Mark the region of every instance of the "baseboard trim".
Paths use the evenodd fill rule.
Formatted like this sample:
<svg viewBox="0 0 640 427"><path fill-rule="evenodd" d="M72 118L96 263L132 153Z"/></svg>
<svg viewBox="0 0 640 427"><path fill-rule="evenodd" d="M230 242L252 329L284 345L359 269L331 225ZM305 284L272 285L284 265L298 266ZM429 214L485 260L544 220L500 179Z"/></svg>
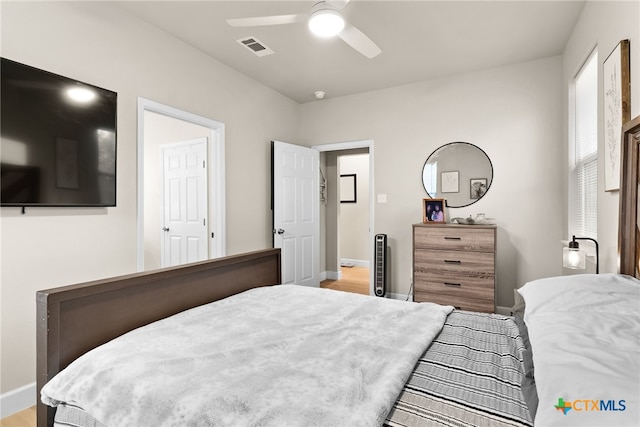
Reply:
<svg viewBox="0 0 640 427"><path fill-rule="evenodd" d="M499 314L507 316L511 316L512 315L511 310L512 307L496 306L496 313Z"/></svg>
<svg viewBox="0 0 640 427"><path fill-rule="evenodd" d="M370 264L368 260L359 260L342 258L340 261L342 266L344 264L352 265L355 267L362 267L369 268Z"/></svg>
<svg viewBox="0 0 640 427"><path fill-rule="evenodd" d="M7 392L0 395L0 420L30 407L36 405L36 384L35 382Z"/></svg>
<svg viewBox="0 0 640 427"><path fill-rule="evenodd" d="M326 279L324 280L341 280L342 276L342 275L341 271L326 271L325 274Z"/></svg>
<svg viewBox="0 0 640 427"><path fill-rule="evenodd" d="M392 293L388 292L385 295L386 298L404 301L410 301L413 302L413 296L409 294L409 299L407 300L407 294Z"/></svg>

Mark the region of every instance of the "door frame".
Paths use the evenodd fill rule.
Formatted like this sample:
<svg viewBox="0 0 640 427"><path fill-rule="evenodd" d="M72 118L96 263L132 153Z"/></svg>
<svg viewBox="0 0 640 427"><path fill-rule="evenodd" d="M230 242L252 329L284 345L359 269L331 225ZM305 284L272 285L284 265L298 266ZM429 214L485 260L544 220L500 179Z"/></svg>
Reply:
<svg viewBox="0 0 640 427"><path fill-rule="evenodd" d="M156 102L142 97L138 97L137 110L137 251L137 271L144 271L144 140L144 116L146 111L153 112L201 126L206 127L210 129L207 148L209 167L208 186L209 190L208 199L209 215L207 219L213 238L209 239L209 257L214 258L226 255L226 209L225 202L226 198L225 189L225 125L220 122Z"/></svg>
<svg viewBox="0 0 640 427"><path fill-rule="evenodd" d="M321 152L326 152L341 151L362 148L368 148L369 154L369 266L370 264L369 273L370 278L369 283L369 294L374 296L374 223L374 193L374 140L369 139L367 140L361 140L323 144L319 145L315 145L311 147ZM339 259L337 261L339 266Z"/></svg>

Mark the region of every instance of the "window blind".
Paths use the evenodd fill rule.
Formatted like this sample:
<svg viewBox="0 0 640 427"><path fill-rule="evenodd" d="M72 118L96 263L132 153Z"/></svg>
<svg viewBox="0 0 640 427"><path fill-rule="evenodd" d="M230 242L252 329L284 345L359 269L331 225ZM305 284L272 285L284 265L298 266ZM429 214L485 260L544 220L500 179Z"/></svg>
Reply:
<svg viewBox="0 0 640 427"><path fill-rule="evenodd" d="M598 182L597 171L597 104L598 100L597 93L597 56L594 52L586 62L575 79L575 161L573 173L578 193L574 199L577 206L574 205L576 234L586 237L597 238L597 186Z"/></svg>

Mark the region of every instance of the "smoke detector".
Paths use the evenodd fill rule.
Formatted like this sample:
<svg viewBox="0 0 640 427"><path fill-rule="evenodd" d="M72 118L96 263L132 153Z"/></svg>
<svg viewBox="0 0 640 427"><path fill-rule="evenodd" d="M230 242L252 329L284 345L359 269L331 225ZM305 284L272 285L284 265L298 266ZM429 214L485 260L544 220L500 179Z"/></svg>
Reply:
<svg viewBox="0 0 640 427"><path fill-rule="evenodd" d="M315 91L314 94L315 98L319 100L324 98L326 94L324 91Z"/></svg>

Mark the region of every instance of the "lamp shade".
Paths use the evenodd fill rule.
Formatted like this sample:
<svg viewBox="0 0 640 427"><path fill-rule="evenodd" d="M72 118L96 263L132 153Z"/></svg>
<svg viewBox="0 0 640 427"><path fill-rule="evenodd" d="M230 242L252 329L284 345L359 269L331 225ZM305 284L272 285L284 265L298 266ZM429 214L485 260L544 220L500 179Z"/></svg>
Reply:
<svg viewBox="0 0 640 427"><path fill-rule="evenodd" d="M585 269L586 265L586 258L585 253L578 248L569 248L565 247L563 250L563 265L565 268L578 269Z"/></svg>
<svg viewBox="0 0 640 427"><path fill-rule="evenodd" d="M579 244L576 240L585 240L590 241L594 244L595 248L596 270L596 274L599 274L599 247L598 243L595 239L588 237L577 237L574 235L567 248L563 248L563 267L574 269L586 269L586 253L580 250Z"/></svg>

